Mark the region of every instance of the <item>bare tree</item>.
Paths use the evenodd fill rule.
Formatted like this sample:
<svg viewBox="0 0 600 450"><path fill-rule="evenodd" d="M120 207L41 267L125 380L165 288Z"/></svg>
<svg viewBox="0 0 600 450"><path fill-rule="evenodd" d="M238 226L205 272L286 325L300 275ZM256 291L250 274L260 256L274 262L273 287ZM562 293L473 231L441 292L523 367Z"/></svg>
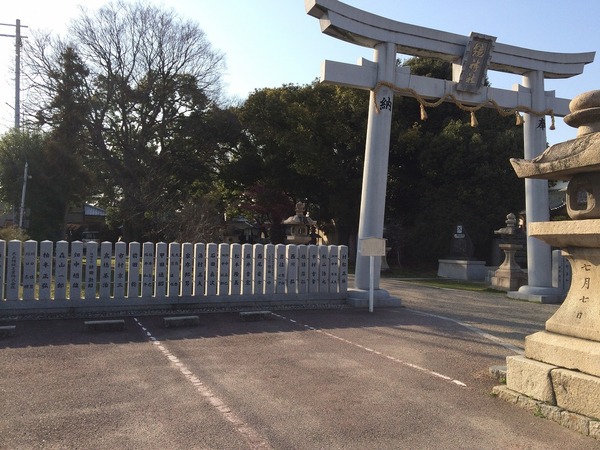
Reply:
<svg viewBox="0 0 600 450"><path fill-rule="evenodd" d="M186 139L180 135L198 127L189 126L190 121L202 122L216 106L225 59L220 52L215 51L198 25L180 17L174 12L140 2L117 0L95 11L82 8L79 17L72 22L66 40L42 34L28 42L26 69L30 93L27 109L43 126L56 127L56 72L62 70L59 56L72 47L89 72L78 87L79 98L87 103L84 127L87 145L86 165L96 172L103 201L123 224L125 237L131 240L143 238L147 213L160 207L160 202L186 201L175 173L164 173L163 167L174 166L169 160L179 153L172 147ZM174 188L180 198L174 198ZM211 159L203 154L204 161Z"/></svg>
<svg viewBox="0 0 600 450"><path fill-rule="evenodd" d="M174 212L170 217L171 220L166 224L168 235L173 237L175 241L182 242L220 242L223 237L224 222L219 214L218 201L210 195L205 195L202 197L183 205L180 210Z"/></svg>

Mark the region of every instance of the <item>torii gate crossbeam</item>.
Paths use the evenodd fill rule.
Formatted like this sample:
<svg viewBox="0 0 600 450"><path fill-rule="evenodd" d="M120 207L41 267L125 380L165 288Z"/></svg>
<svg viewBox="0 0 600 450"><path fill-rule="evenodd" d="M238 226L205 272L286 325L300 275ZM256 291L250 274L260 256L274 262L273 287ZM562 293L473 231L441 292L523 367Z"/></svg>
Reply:
<svg viewBox="0 0 600 450"><path fill-rule="evenodd" d="M524 158L533 159L544 151L546 146L546 129L538 125L545 115L564 116L568 114L569 99L556 98L553 92L544 91L544 78L567 78L581 74L585 66L594 60L595 52L566 54L539 51L497 43L494 37L476 34L486 52L484 64L486 69L522 75L523 83L511 91L472 84L472 77L464 78L474 53L473 34L469 37L399 22L378 16L350 6L336 0L305 0L305 7L308 14L319 19L322 32L351 43L374 49L374 63L363 59L358 66L325 60L321 72L321 81L363 89L371 90L368 122L358 238L383 237L383 230L389 147L393 98L395 93L427 99L450 97L456 102L466 105L481 105L492 100L497 107L518 110L524 113ZM550 246L528 236L528 285L521 288L516 296L552 297L557 293L552 287ZM453 81L447 81L412 75L407 68L396 68L397 53L414 56L429 57L445 60L453 63ZM525 184L527 218L529 222L547 221L549 217L547 181L526 179ZM354 298L362 300L370 284L368 257L357 255ZM375 271L376 300L384 301L390 296L379 288L379 264Z"/></svg>

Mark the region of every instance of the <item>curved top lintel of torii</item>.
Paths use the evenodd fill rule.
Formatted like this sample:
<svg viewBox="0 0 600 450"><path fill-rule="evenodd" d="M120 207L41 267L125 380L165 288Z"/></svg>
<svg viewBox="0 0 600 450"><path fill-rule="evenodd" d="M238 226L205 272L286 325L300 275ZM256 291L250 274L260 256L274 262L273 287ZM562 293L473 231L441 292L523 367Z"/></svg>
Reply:
<svg viewBox="0 0 600 450"><path fill-rule="evenodd" d="M382 42L390 42L395 44L397 53L414 56L437 58L459 64L470 37L404 23L385 18L348 5L337 0L305 0L305 7L308 14L319 19L322 32L336 38L358 45L371 48ZM503 44L496 42L491 56L489 68L497 71L522 75L532 71L543 71L545 78L567 78L581 74L585 65L593 62L596 52L576 53L558 53L534 50Z"/></svg>

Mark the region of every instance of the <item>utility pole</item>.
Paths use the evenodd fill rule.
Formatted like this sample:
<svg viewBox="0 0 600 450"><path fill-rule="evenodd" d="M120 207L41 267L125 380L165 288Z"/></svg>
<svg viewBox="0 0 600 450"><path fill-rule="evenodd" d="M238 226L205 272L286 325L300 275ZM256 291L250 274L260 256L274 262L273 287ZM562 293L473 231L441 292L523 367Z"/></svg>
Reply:
<svg viewBox="0 0 600 450"><path fill-rule="evenodd" d="M0 34L0 37L8 37L15 38L15 102L14 111L15 129L19 130L20 126L20 75L21 69L20 56L22 44L22 39L27 37L21 35L21 28L27 28L27 26L22 26L20 20L16 18L16 25L10 24L0 23L0 26L6 26L15 27L15 34Z"/></svg>
<svg viewBox="0 0 600 450"><path fill-rule="evenodd" d="M28 163L26 160L24 168L24 173L23 177L24 177L22 188L21 202L20 206L19 217L19 228L23 229L24 216L25 212L25 201L26 191L28 176Z"/></svg>
<svg viewBox="0 0 600 450"><path fill-rule="evenodd" d="M22 39L27 37L21 35L21 28L27 28L27 26L22 26L19 18L17 19L15 25L11 24L0 23L0 26L6 26L15 27L15 34L0 34L0 37L8 37L15 38L15 94L14 117L14 126L16 130L20 130L20 86L21 64L21 57ZM22 230L24 221L25 207L25 200L28 175L28 164L26 160L24 168L24 177L23 182L20 208L19 213L19 226Z"/></svg>

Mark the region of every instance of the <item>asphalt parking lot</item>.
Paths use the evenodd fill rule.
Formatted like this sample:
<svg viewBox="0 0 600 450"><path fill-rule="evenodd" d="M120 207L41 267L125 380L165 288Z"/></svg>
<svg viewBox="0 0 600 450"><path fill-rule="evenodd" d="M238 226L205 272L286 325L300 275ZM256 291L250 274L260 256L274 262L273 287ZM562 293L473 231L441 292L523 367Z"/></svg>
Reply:
<svg viewBox="0 0 600 450"><path fill-rule="evenodd" d="M238 313L201 314L199 325L165 329L162 316L126 317L124 331L84 331L83 319L18 321L15 336L0 338L0 449L396 449L581 449L600 448L600 443L489 395L493 386L499 383L489 374L489 366L503 364L505 357L521 350L524 336L540 329L557 306L525 303L507 299L504 295L434 289L392 280L382 280L382 285L403 300L402 308L355 309L274 311L268 320L241 321Z"/></svg>

